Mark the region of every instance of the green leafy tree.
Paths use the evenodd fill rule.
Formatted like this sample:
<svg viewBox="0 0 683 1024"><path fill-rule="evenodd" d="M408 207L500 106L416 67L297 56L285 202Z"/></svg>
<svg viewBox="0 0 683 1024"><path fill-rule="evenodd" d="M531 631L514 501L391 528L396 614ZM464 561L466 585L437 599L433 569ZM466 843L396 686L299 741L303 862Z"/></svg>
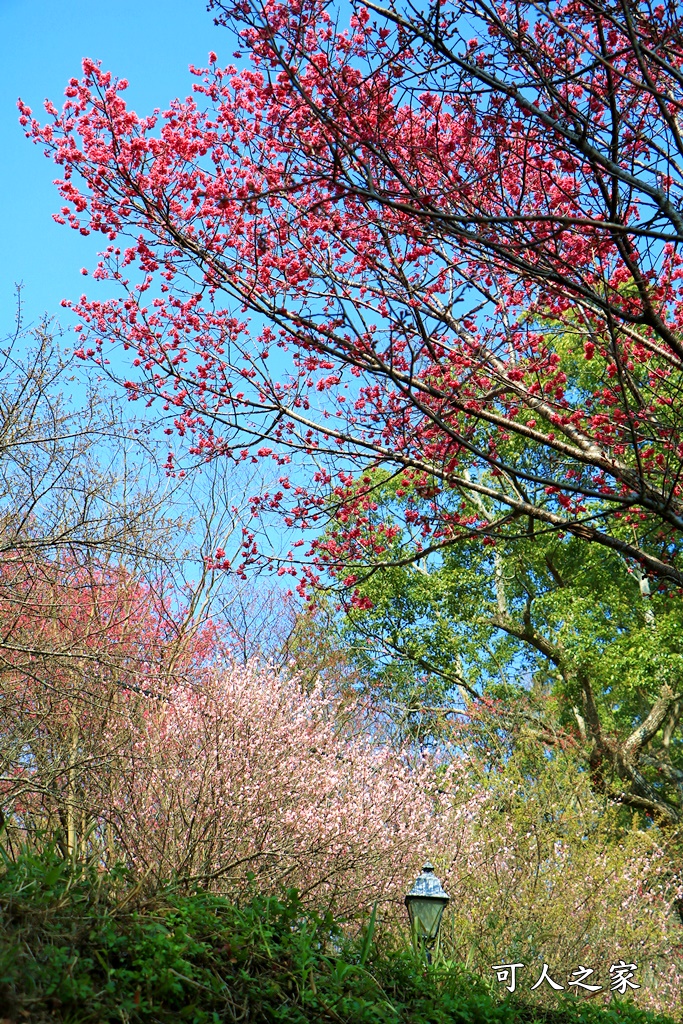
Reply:
<svg viewBox="0 0 683 1024"><path fill-rule="evenodd" d="M546 533L514 521L489 545L477 538L415 563L401 564L402 530L392 540L393 565L356 580L354 599L344 606L339 628L365 687L392 713L398 726L424 740L488 701L501 727L513 737L523 730L549 746L577 744L585 751L594 787L619 802L671 823L679 820L683 807L683 752L677 728L683 709L683 611L679 596L653 589L637 565L572 537ZM423 481L410 491L389 478L374 482L375 506L371 529L395 530L394 506L401 502L428 516L430 497ZM479 513L489 514L482 500Z"/></svg>

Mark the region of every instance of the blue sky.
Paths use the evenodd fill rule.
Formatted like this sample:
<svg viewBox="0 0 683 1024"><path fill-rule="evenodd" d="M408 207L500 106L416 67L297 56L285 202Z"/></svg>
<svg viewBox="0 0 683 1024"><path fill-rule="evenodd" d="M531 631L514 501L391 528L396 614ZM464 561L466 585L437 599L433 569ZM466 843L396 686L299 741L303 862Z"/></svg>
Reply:
<svg viewBox="0 0 683 1024"><path fill-rule="evenodd" d="M80 76L83 57L100 60L104 68L130 83L125 95L128 104L142 114L167 107L173 97L187 97L195 80L188 70L188 65L206 66L209 51L215 51L223 64L233 64L237 41L225 29L215 27L204 0L59 0L0 0L0 205L3 234L0 249L0 341L13 331L16 307L14 283L23 282L23 326L36 325L44 315L54 316L65 329L76 324L76 317L60 305L62 298L77 300L86 288L92 294L94 280L81 276L81 267L93 268L98 250L108 243L102 236L84 237L51 219L62 203L52 182L61 172L26 136L18 122L17 97L21 97L39 118L44 112L42 105L46 97L61 108L69 78ZM246 482L238 474L234 486L236 503L241 503ZM76 335L67 333L63 344L76 348ZM276 549L282 544L280 528L273 541ZM106 298L98 289L97 298Z"/></svg>
<svg viewBox="0 0 683 1024"><path fill-rule="evenodd" d="M189 94L192 80L187 69L190 62L203 67L209 50L215 50L224 63L230 63L235 46L225 29L216 28L203 0L118 0L108 3L91 0L0 0L0 207L2 211L3 243L0 247L0 338L14 325L14 282L23 282L26 320L35 323L44 313L56 315L65 326L71 321L67 312L59 307L62 298L77 298L85 287L79 268L91 265L101 239L83 238L69 228L56 225L51 216L60 203L52 182L59 170L42 155L42 151L26 139L18 123L16 104L18 95L38 113L46 96L60 107L69 77L79 76L83 56L101 60L104 67L129 80L128 103L144 114L156 107L165 107L173 96Z"/></svg>

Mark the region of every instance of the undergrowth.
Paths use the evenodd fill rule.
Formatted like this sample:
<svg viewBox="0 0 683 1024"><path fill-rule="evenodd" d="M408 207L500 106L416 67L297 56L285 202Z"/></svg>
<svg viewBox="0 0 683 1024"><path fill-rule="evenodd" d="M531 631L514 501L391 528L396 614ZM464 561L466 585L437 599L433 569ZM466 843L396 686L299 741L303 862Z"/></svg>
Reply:
<svg viewBox="0 0 683 1024"><path fill-rule="evenodd" d="M602 1008L587 1002L567 1002L547 1012L509 998L498 1002L478 979L459 966L442 962L427 968L415 955L384 937L378 945L369 926L358 940L349 940L330 914L318 916L303 908L294 889L281 899L257 895L242 906L203 891L184 893L170 885L150 897L121 869L102 875L94 865L72 864L49 846L39 854L26 850L12 860L5 855L0 871L0 1019L31 1024L137 1024L253 1022L364 1024L527 1024L538 1021L568 1024L666 1024L666 1018L653 1016L624 999Z"/></svg>

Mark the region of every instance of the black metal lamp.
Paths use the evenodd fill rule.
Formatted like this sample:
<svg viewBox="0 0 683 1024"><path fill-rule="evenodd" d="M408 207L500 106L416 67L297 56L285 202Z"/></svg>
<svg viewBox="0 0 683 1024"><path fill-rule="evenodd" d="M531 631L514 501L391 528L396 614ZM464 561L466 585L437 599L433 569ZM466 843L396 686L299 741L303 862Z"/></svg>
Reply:
<svg viewBox="0 0 683 1024"><path fill-rule="evenodd" d="M428 947L436 942L444 910L450 898L443 888L439 879L435 876L432 864L428 860L410 892L406 895L405 900L410 920L412 934L424 944L427 956L427 961L432 962Z"/></svg>

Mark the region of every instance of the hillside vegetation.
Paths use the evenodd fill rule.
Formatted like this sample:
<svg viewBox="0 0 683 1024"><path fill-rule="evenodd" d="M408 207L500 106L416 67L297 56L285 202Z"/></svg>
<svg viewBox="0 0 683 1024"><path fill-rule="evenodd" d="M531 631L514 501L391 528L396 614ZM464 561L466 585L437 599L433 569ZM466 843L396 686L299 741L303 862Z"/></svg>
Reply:
<svg viewBox="0 0 683 1024"><path fill-rule="evenodd" d="M665 1024L670 1018L652 1015L617 997L608 1008L566 1000L553 1009L533 1007L515 999L496 1000L476 977L441 957L429 968L407 948L385 938L375 942L374 928L366 926L356 938L348 938L330 914L319 915L304 907L293 889L282 898L254 896L239 905L204 891L185 893L170 887L146 897L123 868L104 874L91 865L69 863L49 846L39 857L25 849L14 861L6 858L0 876L0 1004L5 1020L29 1020L35 1024L101 1024L105 1022L218 1024L222 1022L287 1022L293 1024L328 1021L344 1024L528 1024L549 1020L555 1024Z"/></svg>

